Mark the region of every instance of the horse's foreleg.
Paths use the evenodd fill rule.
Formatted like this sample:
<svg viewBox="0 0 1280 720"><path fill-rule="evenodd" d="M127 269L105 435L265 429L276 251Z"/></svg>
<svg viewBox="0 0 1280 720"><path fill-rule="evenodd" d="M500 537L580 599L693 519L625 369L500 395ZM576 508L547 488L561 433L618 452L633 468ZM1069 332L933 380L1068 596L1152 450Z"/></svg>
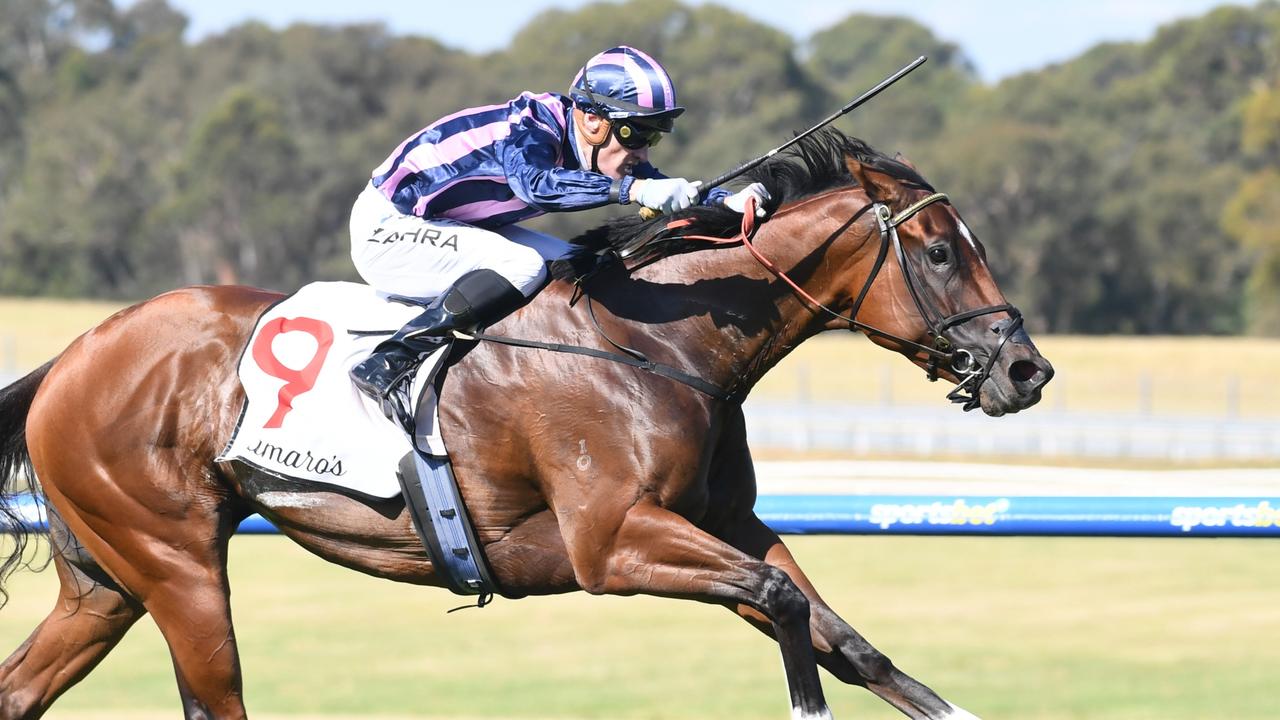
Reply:
<svg viewBox="0 0 1280 720"><path fill-rule="evenodd" d="M812 640L820 663L841 681L865 687L910 717L920 720L976 720L976 716L945 701L926 686L904 673L838 615L823 601L780 538L755 515L737 525L729 539L734 546L784 572L804 593L810 603ZM772 625L748 605L738 605L737 612L746 620L768 634L772 634Z"/></svg>
<svg viewBox="0 0 1280 720"><path fill-rule="evenodd" d="M579 583L586 591L598 594L646 594L693 599L727 605L745 604L769 622L781 649L795 720L818 720L831 717L821 687L809 631L810 602L791 579L781 570L751 557L699 529L680 516L659 507L642 503L630 508L610 538L598 537L599 525L592 525L579 537L565 538Z"/></svg>

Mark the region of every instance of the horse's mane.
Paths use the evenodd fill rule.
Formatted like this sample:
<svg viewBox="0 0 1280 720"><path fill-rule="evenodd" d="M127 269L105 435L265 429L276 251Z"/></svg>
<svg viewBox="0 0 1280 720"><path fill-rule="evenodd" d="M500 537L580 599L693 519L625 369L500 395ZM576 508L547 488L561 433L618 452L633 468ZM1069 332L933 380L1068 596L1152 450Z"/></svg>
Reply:
<svg viewBox="0 0 1280 720"><path fill-rule="evenodd" d="M933 188L916 170L904 163L880 153L862 140L848 136L836 129L827 128L812 134L745 175L735 186L761 182L772 195L768 210L834 189L857 185L846 164L847 157L909 185L932 192ZM707 247L698 241L681 239L686 235L732 236L739 228L742 216L721 206L697 206L676 214L645 220L634 214L616 218L570 240L587 256L598 256L610 250L627 255L629 265L645 263L664 257ZM565 262L552 268L557 277L579 279L594 263L571 263ZM675 232L667 229L672 220L688 220Z"/></svg>

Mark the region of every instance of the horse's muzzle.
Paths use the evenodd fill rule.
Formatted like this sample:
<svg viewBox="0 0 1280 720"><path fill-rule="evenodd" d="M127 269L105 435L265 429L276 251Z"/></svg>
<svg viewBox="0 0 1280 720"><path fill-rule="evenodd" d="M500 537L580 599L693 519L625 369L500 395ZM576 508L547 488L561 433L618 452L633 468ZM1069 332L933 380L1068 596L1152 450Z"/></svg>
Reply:
<svg viewBox="0 0 1280 720"><path fill-rule="evenodd" d="M1041 400L1043 387L1053 378L1055 372L1051 363L1043 357L1025 332L1019 330L1007 342L997 358L986 381L980 386L980 406L987 415L995 417L1017 412L1032 406Z"/></svg>

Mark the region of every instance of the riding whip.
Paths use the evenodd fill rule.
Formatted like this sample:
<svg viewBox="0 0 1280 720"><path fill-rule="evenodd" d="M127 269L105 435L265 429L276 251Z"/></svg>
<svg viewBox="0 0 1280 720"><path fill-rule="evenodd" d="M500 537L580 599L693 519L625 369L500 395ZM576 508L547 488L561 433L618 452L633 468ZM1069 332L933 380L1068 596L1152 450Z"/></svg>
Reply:
<svg viewBox="0 0 1280 720"><path fill-rule="evenodd" d="M738 177L755 168L782 151L865 103L927 61L927 57L922 55L883 80L817 124L763 155L747 162L701 185L698 197L699 203L710 190ZM640 215L645 219L651 219L658 216L659 212L650 208L644 208Z"/></svg>

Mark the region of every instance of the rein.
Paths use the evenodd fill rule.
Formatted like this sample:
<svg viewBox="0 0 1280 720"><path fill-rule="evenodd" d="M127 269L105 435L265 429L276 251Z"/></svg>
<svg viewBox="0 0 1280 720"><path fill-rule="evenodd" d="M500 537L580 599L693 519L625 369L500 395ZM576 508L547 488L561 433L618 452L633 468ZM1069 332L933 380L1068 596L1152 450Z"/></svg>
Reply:
<svg viewBox="0 0 1280 720"><path fill-rule="evenodd" d="M901 345L932 356L950 357L945 353L933 348L879 329L857 320L856 315L874 280L877 276L887 256L888 245L883 229L881 233L882 242L881 249L867 281L858 296L849 315L842 314L820 302L793 280L751 242L758 228L755 215L755 198L748 198L743 217L740 234L729 238L698 235L685 235L680 238L687 240L700 240L716 245L732 245L740 243L748 249L755 259L773 275L784 282L795 294L812 307L849 324L851 330L859 330L886 338ZM899 223L938 199L946 199L945 195L938 193L907 209L900 218ZM874 203L859 210L839 229L841 233L869 210L887 207ZM676 229L690 222L686 219L669 224L667 229ZM896 242L896 231L893 235Z"/></svg>

